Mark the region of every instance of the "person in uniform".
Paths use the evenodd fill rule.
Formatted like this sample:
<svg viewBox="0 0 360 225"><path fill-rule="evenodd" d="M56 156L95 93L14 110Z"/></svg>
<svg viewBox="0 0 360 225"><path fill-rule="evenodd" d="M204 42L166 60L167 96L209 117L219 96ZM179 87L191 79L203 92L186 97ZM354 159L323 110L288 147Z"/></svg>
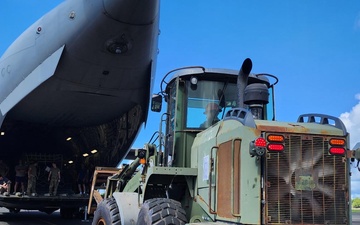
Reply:
<svg viewBox="0 0 360 225"><path fill-rule="evenodd" d="M28 182L27 191L27 195L35 194L36 196L36 189L37 171L37 162L33 162L29 167L28 172Z"/></svg>
<svg viewBox="0 0 360 225"><path fill-rule="evenodd" d="M50 181L49 190L49 194L54 196L58 195L57 194L58 185L60 181L60 170L57 166L55 162L52 163L52 168L50 170L48 178L48 181Z"/></svg>

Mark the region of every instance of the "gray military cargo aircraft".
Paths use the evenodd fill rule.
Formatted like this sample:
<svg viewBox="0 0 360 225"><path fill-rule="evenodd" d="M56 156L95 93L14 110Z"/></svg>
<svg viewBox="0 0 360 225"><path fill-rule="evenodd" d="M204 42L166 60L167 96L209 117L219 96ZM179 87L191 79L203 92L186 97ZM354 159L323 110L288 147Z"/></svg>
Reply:
<svg viewBox="0 0 360 225"><path fill-rule="evenodd" d="M151 90L153 85L157 55L157 46L159 30L159 0L67 0L42 17L20 35L0 58L0 159L8 163L11 172L20 158L27 161L46 160L65 164L72 163L76 165L115 166L125 157L142 124L146 121ZM61 155L61 160L51 160L48 155Z"/></svg>

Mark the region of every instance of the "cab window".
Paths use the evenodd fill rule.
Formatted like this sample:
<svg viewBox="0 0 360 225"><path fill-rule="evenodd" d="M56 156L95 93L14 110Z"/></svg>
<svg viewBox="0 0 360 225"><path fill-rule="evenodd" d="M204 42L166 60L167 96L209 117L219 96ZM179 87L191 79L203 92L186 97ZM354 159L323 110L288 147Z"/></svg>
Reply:
<svg viewBox="0 0 360 225"><path fill-rule="evenodd" d="M237 91L236 84L232 84L224 82L212 81L199 81L195 86L189 82L186 83L187 89L187 111L186 128L197 129L204 129L214 124L223 118L226 112L230 109L236 107Z"/></svg>

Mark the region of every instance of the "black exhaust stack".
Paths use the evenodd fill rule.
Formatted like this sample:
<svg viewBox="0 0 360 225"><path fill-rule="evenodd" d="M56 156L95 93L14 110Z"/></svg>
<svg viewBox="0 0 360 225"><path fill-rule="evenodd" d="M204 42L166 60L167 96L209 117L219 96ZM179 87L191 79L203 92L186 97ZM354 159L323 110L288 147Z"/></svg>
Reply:
<svg viewBox="0 0 360 225"><path fill-rule="evenodd" d="M248 77L251 71L252 67L252 62L250 58L246 58L243 63L239 72L239 75L237 80L238 94L237 103L237 107L244 108L244 97L245 89L247 85L248 81Z"/></svg>

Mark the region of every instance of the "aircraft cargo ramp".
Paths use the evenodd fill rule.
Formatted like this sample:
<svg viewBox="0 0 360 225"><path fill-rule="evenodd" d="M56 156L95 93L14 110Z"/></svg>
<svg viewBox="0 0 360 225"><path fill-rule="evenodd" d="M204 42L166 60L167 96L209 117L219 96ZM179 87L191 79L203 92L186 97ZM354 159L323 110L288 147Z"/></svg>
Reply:
<svg viewBox="0 0 360 225"><path fill-rule="evenodd" d="M35 196L20 196L14 195L6 196L0 195L0 205L9 209L10 212L18 212L21 210L17 208L21 204L21 209L34 210L38 210L50 214L56 210L60 209L61 213L63 217L71 217L64 215L71 213L71 216L78 208L86 206L88 202L89 196L79 195L70 195L62 194L57 196L47 196L43 195Z"/></svg>

